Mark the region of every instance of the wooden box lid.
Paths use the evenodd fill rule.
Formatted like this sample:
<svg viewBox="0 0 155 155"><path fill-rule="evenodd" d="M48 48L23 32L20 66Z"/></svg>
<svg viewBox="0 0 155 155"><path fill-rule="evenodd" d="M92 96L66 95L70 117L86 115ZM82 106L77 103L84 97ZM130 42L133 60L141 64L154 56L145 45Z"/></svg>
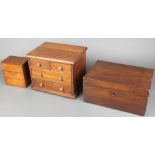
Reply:
<svg viewBox="0 0 155 155"><path fill-rule="evenodd" d="M5 64L10 64L22 66L24 64L28 61L28 59L24 57L10 56L8 57L0 63Z"/></svg>
<svg viewBox="0 0 155 155"><path fill-rule="evenodd" d="M85 75L84 80L84 84L91 85L99 87L112 89L116 90L125 91L134 94L138 95L147 96L149 95L149 90L150 88L153 75L153 70L151 69L144 68L140 67L136 67L127 65L119 64L110 62L102 61L97 61L96 63L89 72Z"/></svg>
<svg viewBox="0 0 155 155"><path fill-rule="evenodd" d="M87 50L87 47L78 46L72 45L62 44L46 42L44 43L26 55L30 58L36 58L48 60L58 61L68 63L74 64L78 59L81 55L81 54Z"/></svg>

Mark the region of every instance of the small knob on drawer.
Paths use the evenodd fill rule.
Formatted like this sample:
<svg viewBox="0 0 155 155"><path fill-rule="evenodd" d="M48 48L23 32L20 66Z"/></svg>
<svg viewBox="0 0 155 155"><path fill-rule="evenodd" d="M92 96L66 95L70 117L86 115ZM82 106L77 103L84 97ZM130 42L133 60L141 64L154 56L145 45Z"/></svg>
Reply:
<svg viewBox="0 0 155 155"><path fill-rule="evenodd" d="M40 73L40 77L43 77L43 75L44 74Z"/></svg>
<svg viewBox="0 0 155 155"><path fill-rule="evenodd" d="M58 70L61 71L64 69L60 66L59 68L58 66Z"/></svg>
<svg viewBox="0 0 155 155"><path fill-rule="evenodd" d="M117 95L117 91L113 90L112 91L112 96L116 96Z"/></svg>
<svg viewBox="0 0 155 155"><path fill-rule="evenodd" d="M12 76L15 76L15 73L11 73Z"/></svg>
<svg viewBox="0 0 155 155"><path fill-rule="evenodd" d="M64 80L62 78L58 78L58 81L62 82Z"/></svg>
<svg viewBox="0 0 155 155"><path fill-rule="evenodd" d="M37 62L37 67L42 67L42 64L38 63Z"/></svg>
<svg viewBox="0 0 155 155"><path fill-rule="evenodd" d="M43 83L40 83L39 86L42 87L43 87Z"/></svg>
<svg viewBox="0 0 155 155"><path fill-rule="evenodd" d="M59 89L62 93L64 91L64 87L60 87Z"/></svg>

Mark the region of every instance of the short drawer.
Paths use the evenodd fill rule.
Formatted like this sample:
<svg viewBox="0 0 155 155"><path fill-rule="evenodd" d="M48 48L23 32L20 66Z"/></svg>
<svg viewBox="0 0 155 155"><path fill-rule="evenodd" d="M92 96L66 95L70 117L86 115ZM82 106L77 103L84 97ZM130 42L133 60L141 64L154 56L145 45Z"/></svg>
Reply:
<svg viewBox="0 0 155 155"><path fill-rule="evenodd" d="M129 94L125 92L108 89L105 89L98 87L88 85L84 85L84 89L83 87L84 93L84 101L87 102L107 107L124 111L129 112L140 115L144 115L146 110L146 108L147 98L132 94Z"/></svg>
<svg viewBox="0 0 155 155"><path fill-rule="evenodd" d="M51 70L55 72L64 73L71 73L71 66L70 64L66 64L58 62L48 61L49 60L34 59L31 58L30 61L31 68L37 68L42 69Z"/></svg>
<svg viewBox="0 0 155 155"><path fill-rule="evenodd" d="M63 73L57 72L50 70L51 71L47 70L42 70L34 68L31 69L32 78L34 78L45 79L50 80L54 82L61 82L71 84L72 82L71 78L71 74L69 73Z"/></svg>
<svg viewBox="0 0 155 155"><path fill-rule="evenodd" d="M25 84L24 76L23 75L18 73L8 72L4 71L6 72L3 72L5 80L5 83L9 85L20 87L26 87L26 82Z"/></svg>
<svg viewBox="0 0 155 155"><path fill-rule="evenodd" d="M12 64L8 64L2 63L2 68L4 71L13 72L23 73L23 69L22 66Z"/></svg>
<svg viewBox="0 0 155 155"><path fill-rule="evenodd" d="M3 71L4 77L7 78L19 80L24 80L24 75L19 73L13 72Z"/></svg>
<svg viewBox="0 0 155 155"><path fill-rule="evenodd" d="M50 65L52 67L50 67L53 71L61 73L65 72L63 73L71 73L71 65L70 64L66 64L58 62L51 62Z"/></svg>
<svg viewBox="0 0 155 155"><path fill-rule="evenodd" d="M30 61L31 68L35 68L44 69L50 70L51 69L50 66L50 62L45 60L37 59L32 59L32 58L28 61Z"/></svg>
<svg viewBox="0 0 155 155"><path fill-rule="evenodd" d="M32 87L35 88L50 90L51 90L63 93L71 94L72 92L72 90L71 85L66 84L62 83L64 84L61 83L49 81L46 80L36 79L33 78L32 81Z"/></svg>

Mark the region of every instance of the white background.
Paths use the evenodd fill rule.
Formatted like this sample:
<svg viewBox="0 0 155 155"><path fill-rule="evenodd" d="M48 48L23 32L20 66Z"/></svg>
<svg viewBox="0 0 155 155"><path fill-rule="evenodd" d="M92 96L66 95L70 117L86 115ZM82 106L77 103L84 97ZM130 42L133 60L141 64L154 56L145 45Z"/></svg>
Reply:
<svg viewBox="0 0 155 155"><path fill-rule="evenodd" d="M72 0L43 0L38 1L32 0L25 1L17 0L12 1L8 0L0 0L0 37L31 37L44 38L48 37L53 38L57 37L60 38L64 37L95 38L101 37L102 38L129 37L133 38L142 37L142 38L155 37L155 27L154 16L155 12L154 7L154 0L93 0L89 1L79 0L78 1ZM127 154L147 154L154 155L155 153L154 149L155 127L154 118L136 118L130 117L132 118L0 118L0 154L7 155L35 154L39 155L44 154L53 154L57 155L64 154L70 155L75 154L87 154L91 155L98 154L117 154L122 155Z"/></svg>

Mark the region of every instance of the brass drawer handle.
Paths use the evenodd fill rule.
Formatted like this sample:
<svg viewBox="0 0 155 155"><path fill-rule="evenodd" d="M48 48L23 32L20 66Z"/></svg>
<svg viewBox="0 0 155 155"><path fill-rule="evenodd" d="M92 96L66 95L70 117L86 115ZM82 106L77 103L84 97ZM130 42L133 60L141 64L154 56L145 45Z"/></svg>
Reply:
<svg viewBox="0 0 155 155"><path fill-rule="evenodd" d="M43 87L43 83L40 83L39 86L42 87Z"/></svg>
<svg viewBox="0 0 155 155"><path fill-rule="evenodd" d="M64 87L60 87L59 89L62 93L64 91Z"/></svg>
<svg viewBox="0 0 155 155"><path fill-rule="evenodd" d="M112 91L112 96L116 96L117 95L117 91L113 90Z"/></svg>
<svg viewBox="0 0 155 155"><path fill-rule="evenodd" d="M37 62L37 67L42 67L42 64L38 63Z"/></svg>
<svg viewBox="0 0 155 155"><path fill-rule="evenodd" d="M60 65L60 67L58 67L58 71L63 71L63 69Z"/></svg>

